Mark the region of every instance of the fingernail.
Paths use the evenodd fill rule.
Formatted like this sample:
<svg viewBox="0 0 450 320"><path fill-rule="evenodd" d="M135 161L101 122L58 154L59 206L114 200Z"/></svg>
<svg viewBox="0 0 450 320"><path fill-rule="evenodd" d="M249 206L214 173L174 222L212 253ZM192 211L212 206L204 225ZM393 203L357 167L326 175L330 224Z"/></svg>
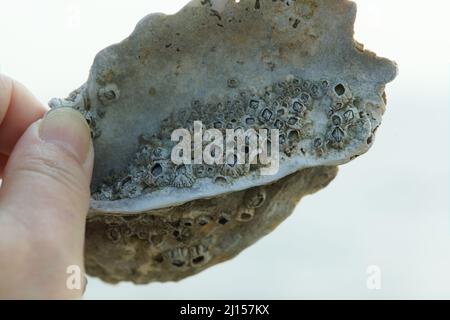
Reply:
<svg viewBox="0 0 450 320"><path fill-rule="evenodd" d="M52 143L64 148L69 152L73 154L82 165L85 162L91 146L90 129L82 115L76 110L69 108L58 108L52 110L46 114L39 127L39 134L41 139L49 143Z"/></svg>

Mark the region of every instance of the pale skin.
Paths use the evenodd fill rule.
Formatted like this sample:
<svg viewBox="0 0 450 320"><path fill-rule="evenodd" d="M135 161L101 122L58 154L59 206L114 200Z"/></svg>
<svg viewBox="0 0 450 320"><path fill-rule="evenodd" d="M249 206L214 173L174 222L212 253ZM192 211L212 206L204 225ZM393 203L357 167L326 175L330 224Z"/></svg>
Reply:
<svg viewBox="0 0 450 320"><path fill-rule="evenodd" d="M83 295L84 275L81 289L69 289L66 285L68 275L67 268L74 265L79 266L83 272L83 253L85 220L89 204L90 192L89 188L93 164L93 150L89 129L81 115L70 108L51 112L46 116L47 108L42 104L19 82L0 74L0 178L2 182L0 190L0 299L68 299L79 298Z"/></svg>

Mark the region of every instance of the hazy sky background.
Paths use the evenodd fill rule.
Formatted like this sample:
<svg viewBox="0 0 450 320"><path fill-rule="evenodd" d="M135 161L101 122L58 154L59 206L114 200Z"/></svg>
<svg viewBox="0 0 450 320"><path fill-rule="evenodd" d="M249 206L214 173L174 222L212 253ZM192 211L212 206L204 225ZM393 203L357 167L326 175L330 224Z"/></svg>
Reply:
<svg viewBox="0 0 450 320"><path fill-rule="evenodd" d="M337 178L328 188L303 200L292 216L271 234L232 260L178 283L139 285L124 284L111 286L91 278L85 298L224 298L450 298L449 139L450 46L448 38L450 2L446 0L359 0L355 38L369 49L398 62L400 73L397 79L387 87L388 108L374 146L369 153L342 167ZM188 1L174 0L143 0L121 1L99 0L13 0L0 0L0 71L24 82L43 103L54 97L63 97L86 81L93 58L99 50L128 36L141 18L151 12L175 13ZM382 290L369 290L366 286L366 268L371 265L380 266L382 273Z"/></svg>

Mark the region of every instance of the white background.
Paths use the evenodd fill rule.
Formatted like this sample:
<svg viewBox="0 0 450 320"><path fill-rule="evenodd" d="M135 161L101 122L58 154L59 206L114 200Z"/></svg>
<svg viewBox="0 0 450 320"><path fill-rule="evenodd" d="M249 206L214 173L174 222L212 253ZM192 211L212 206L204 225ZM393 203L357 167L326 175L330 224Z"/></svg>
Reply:
<svg viewBox="0 0 450 320"><path fill-rule="evenodd" d="M317 194L304 199L290 218L271 234L232 260L178 283L156 284L141 286L126 284L111 286L91 278L85 298L177 298L181 299L210 298L372 298L450 298L449 151L449 81L450 67L449 22L450 2L446 0L358 0L358 13L355 38L369 49L398 62L400 73L397 79L387 87L388 108L374 146L369 153L342 167L336 180L327 188ZM0 71L23 81L44 103L53 97L63 97L85 81L94 56L99 50L128 36L141 18L151 12L175 13L188 1L176 0L142 0L122 1L100 0L0 0ZM366 268L371 265L380 266L382 273L382 290L368 290Z"/></svg>

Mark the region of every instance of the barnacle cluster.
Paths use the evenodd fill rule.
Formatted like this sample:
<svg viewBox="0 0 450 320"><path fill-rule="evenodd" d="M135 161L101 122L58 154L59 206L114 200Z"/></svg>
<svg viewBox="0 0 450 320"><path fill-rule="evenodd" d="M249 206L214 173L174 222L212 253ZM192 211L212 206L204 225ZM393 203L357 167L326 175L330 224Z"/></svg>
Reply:
<svg viewBox="0 0 450 320"><path fill-rule="evenodd" d="M257 209L262 207L266 200L266 189L262 187L252 189L241 193L241 200L222 206L215 202L198 202L193 210L192 204L186 206L185 210L191 214L185 216L161 214L157 212L128 216L114 215L101 219L92 218L90 222L94 225L101 227L104 233L102 236L104 240L119 246L126 246L136 240L147 247L152 256L151 263L155 269L161 268L185 271L195 268L202 267L212 259L210 247L215 244L214 236L217 232L237 228L240 224L250 222L254 217Z"/></svg>
<svg viewBox="0 0 450 320"><path fill-rule="evenodd" d="M193 0L175 15L152 14L140 21L129 38L101 51L96 55L86 83L65 99L53 99L51 107L69 107L80 111L89 123L94 140L95 162L91 187L92 198L86 225L85 260L87 273L109 282L131 281L144 284L154 281L177 281L232 258L272 231L291 214L302 197L324 188L337 175L337 168L369 150L386 108L385 86L398 74L396 64L369 51L353 40L356 5L348 0ZM212 131L225 139L222 148L211 147ZM229 153L229 132L234 132L232 144L239 150ZM183 139L171 139L181 131L192 139ZM186 161L176 161L179 149ZM208 162L209 155L222 161ZM178 149L181 144L192 147ZM278 170L272 171L274 161Z"/></svg>
<svg viewBox="0 0 450 320"><path fill-rule="evenodd" d="M319 167L306 169L283 179L272 185L261 186L207 200L203 199L190 202L178 207L155 210L139 214L98 216L90 217L86 232L91 241L86 244L86 267L90 275L99 277L106 281L114 283L127 279L137 283L147 283L153 281L169 281L178 280L201 271L221 261L229 259L238 253L244 247L253 243L255 236L265 234L290 214L296 202L304 195L315 191L323 187L333 179L337 172L336 167ZM274 215L273 204L280 210Z"/></svg>
<svg viewBox="0 0 450 320"><path fill-rule="evenodd" d="M87 93L87 89L86 84L70 93L68 97L64 99L54 98L49 103L50 108L68 107L72 108L80 112L84 117L91 130L91 137L94 139L98 138L101 134L101 131L97 124L98 120L104 117L105 110L98 108L95 109L91 108L91 103Z"/></svg>
<svg viewBox="0 0 450 320"><path fill-rule="evenodd" d="M194 185L198 179L209 178L215 183L228 183L262 167L262 163L250 161L251 155L248 146L248 141L244 142L245 148L243 152L245 159L238 159L239 152L232 156L229 160L224 148L220 152L224 152L224 163L219 165L197 164L186 164L176 165L171 159L171 151L177 142L171 140L171 133L178 128L185 128L194 136L194 121L201 121L204 129L217 128L225 137L228 129L247 131L252 128L257 136L260 129L266 129L268 133L267 141L270 145L270 129L277 129L279 133L279 145L282 162L294 155L320 156L328 149L342 149L353 133L357 134L358 124L355 120L359 113L353 95L345 83L324 79L314 81L291 76L286 80L269 86L258 92L250 90L239 90L239 81L235 79L228 80L227 86L237 92L221 101L205 102L193 99L191 106L173 114L163 120L159 132L155 134L143 134L140 138L140 146L135 158L129 165L126 171L108 176L92 195L96 200L113 200L136 197L144 193L167 187L188 188ZM313 123L318 114L322 114L327 120L327 126ZM310 115L314 110L315 116Z"/></svg>

